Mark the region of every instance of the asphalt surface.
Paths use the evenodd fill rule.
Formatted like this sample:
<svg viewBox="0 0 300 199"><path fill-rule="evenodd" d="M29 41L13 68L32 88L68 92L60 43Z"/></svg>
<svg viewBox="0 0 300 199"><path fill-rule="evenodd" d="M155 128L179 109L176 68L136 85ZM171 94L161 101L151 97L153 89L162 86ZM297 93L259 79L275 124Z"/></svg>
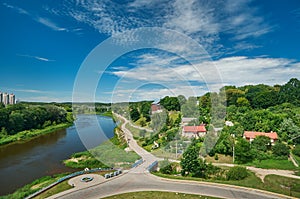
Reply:
<svg viewBox="0 0 300 199"><path fill-rule="evenodd" d="M213 183L189 181L167 179L158 177L151 174L147 171L147 167L156 160L159 160L157 158L139 146L133 138L131 133L124 127L128 121L122 117L125 121L122 126L126 138L129 139L129 147L142 157L144 161L141 165L128 171L128 172L120 176L106 180L99 184L95 184L88 187L84 187L81 189L76 188L65 191L51 197L49 198L83 199L81 198L90 199L96 199L128 192L145 191L155 191L176 192L212 196L221 198L240 199L257 199L280 198L289 198L285 196L269 192L248 188L239 187L228 185L224 185Z"/></svg>

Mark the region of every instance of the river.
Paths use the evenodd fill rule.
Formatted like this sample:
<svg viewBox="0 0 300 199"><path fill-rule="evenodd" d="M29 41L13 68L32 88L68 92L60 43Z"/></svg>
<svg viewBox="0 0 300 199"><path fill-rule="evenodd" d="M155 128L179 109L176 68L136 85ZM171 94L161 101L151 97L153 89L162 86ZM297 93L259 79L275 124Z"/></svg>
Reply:
<svg viewBox="0 0 300 199"><path fill-rule="evenodd" d="M91 115L78 115L76 120L77 128L81 128L79 137L75 125L63 130L58 131L45 135L43 135L24 143L13 144L0 147L0 195L4 195L8 194L40 177L61 173L73 170L64 166L61 161L69 158L71 154L76 152L85 151L86 149L80 138L83 135L87 137L92 141L88 148L93 148L109 138L113 137L115 124L111 118L100 116L96 116L97 120L95 121ZM99 124L102 130L106 136L100 135L97 126Z"/></svg>

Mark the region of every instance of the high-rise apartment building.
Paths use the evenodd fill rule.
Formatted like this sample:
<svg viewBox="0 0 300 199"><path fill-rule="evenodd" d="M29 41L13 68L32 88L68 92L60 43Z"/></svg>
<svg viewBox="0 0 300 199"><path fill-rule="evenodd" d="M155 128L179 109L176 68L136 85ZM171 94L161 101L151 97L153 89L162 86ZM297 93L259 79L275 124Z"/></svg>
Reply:
<svg viewBox="0 0 300 199"><path fill-rule="evenodd" d="M9 104L15 104L16 103L15 96L13 93L11 94L9 94Z"/></svg>
<svg viewBox="0 0 300 199"><path fill-rule="evenodd" d="M7 93L3 93L3 100L2 101L4 105L10 104L9 103L9 95Z"/></svg>
<svg viewBox="0 0 300 199"><path fill-rule="evenodd" d="M5 105L12 104L16 104L16 99L14 94L12 93L13 94L4 93L0 92L0 103L3 103Z"/></svg>

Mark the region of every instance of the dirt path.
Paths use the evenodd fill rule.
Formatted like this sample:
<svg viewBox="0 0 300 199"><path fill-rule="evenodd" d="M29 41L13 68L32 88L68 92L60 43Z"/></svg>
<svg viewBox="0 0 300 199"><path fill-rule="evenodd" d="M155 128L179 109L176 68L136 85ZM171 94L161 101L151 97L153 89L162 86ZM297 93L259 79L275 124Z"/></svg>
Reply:
<svg viewBox="0 0 300 199"><path fill-rule="evenodd" d="M264 169L248 166L246 168L253 172L264 182L265 175L266 176L272 174L278 175L281 176L289 177L291 178L300 179L300 176L293 175L294 173L294 171L287 170L269 169ZM213 165L220 166L225 166L229 167L238 166L238 165L223 163L213 163Z"/></svg>

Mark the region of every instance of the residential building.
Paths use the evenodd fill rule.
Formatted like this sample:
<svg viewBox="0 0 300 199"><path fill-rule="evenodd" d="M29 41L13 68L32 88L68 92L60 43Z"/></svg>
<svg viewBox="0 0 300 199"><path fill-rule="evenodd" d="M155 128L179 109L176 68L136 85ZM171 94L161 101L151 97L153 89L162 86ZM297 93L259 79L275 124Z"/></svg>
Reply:
<svg viewBox="0 0 300 199"><path fill-rule="evenodd" d="M181 123L182 121L182 126L184 126L188 124L190 122L194 120L196 120L196 118L193 118L183 117Z"/></svg>
<svg viewBox="0 0 300 199"><path fill-rule="evenodd" d="M204 123L203 125L195 126L183 126L182 131L182 136L185 137L192 138L194 138L192 137L197 138L205 136L207 132Z"/></svg>
<svg viewBox="0 0 300 199"><path fill-rule="evenodd" d="M244 133L243 138L244 138L249 141L251 142L258 136L264 136L269 137L272 145L274 145L274 143L278 140L278 136L276 132L268 132L270 133L260 132L248 131L244 131Z"/></svg>
<svg viewBox="0 0 300 199"><path fill-rule="evenodd" d="M16 102L15 95L12 93L13 94L9 94L9 104L15 104Z"/></svg>
<svg viewBox="0 0 300 199"><path fill-rule="evenodd" d="M162 106L159 104L154 103L152 104L151 105L151 114L158 113L164 112L163 111Z"/></svg>
<svg viewBox="0 0 300 199"><path fill-rule="evenodd" d="M3 93L3 96L2 103L5 105L9 104L9 95L7 93Z"/></svg>
<svg viewBox="0 0 300 199"><path fill-rule="evenodd" d="M5 105L12 104L16 104L16 99L14 94L12 94L4 93L0 92L0 103L3 103Z"/></svg>

